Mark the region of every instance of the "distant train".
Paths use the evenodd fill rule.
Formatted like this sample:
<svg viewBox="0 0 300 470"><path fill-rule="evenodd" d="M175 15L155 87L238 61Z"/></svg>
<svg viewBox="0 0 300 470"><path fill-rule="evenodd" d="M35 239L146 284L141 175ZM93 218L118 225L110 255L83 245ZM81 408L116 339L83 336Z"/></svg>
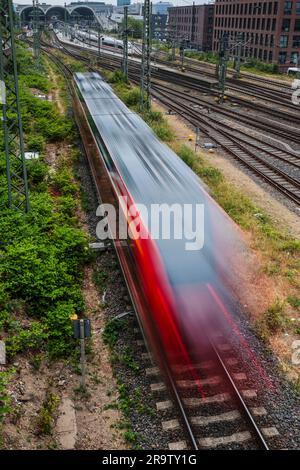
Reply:
<svg viewBox="0 0 300 470"><path fill-rule="evenodd" d="M78 39L82 41L82 42L89 43L93 45L98 46L98 35L97 35L93 33L89 33L85 31L77 30L74 35L74 39ZM123 50L123 41L110 37L104 36L100 36L101 46L108 47L120 50ZM128 46L128 53L131 54L133 49L131 44L129 41Z"/></svg>

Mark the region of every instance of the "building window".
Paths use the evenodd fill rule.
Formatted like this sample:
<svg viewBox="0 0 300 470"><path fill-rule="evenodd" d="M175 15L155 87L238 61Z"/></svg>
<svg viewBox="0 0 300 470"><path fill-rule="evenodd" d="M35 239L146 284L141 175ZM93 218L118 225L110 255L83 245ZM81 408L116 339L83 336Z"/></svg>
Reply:
<svg viewBox="0 0 300 470"><path fill-rule="evenodd" d="M285 32L289 32L290 28L290 19L283 19L282 24L282 31Z"/></svg>
<svg viewBox="0 0 300 470"><path fill-rule="evenodd" d="M299 53L297 52L292 52L291 54L290 63L292 64L296 64L294 65L298 66L299 58Z"/></svg>
<svg viewBox="0 0 300 470"><path fill-rule="evenodd" d="M298 18L297 20L296 18L295 23L294 31L298 31L296 32L300 31L300 21Z"/></svg>
<svg viewBox="0 0 300 470"><path fill-rule="evenodd" d="M282 48L286 48L288 45L288 36L282 35L281 37L280 35L279 47Z"/></svg>
<svg viewBox="0 0 300 470"><path fill-rule="evenodd" d="M284 6L284 14L287 15L291 15L292 11L292 1L285 1Z"/></svg>
<svg viewBox="0 0 300 470"><path fill-rule="evenodd" d="M272 2L269 2L268 5L268 14L271 15L272 11Z"/></svg>
<svg viewBox="0 0 300 470"><path fill-rule="evenodd" d="M292 46L293 48L300 47L300 36L293 36L293 41Z"/></svg>
<svg viewBox="0 0 300 470"><path fill-rule="evenodd" d="M284 64L286 62L287 54L286 52L280 52L279 55L278 60L279 64Z"/></svg>
<svg viewBox="0 0 300 470"><path fill-rule="evenodd" d="M300 15L300 2L296 2L296 14L299 15Z"/></svg>

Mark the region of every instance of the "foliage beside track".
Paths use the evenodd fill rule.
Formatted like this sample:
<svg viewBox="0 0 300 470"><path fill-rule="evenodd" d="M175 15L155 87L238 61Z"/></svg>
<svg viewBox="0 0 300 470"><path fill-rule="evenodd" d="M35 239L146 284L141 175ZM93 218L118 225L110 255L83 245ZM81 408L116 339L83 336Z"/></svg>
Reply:
<svg viewBox="0 0 300 470"><path fill-rule="evenodd" d="M19 80L21 104L26 150L41 152L39 159L27 161L30 192L30 212L25 215L7 207L7 190L6 171L2 128L0 132L0 307L0 337L5 339L9 362L18 353L25 351L33 357L41 353L50 358L70 355L74 350L74 341L72 337L70 315L81 312L84 306L81 290L84 264L88 258L87 237L76 223L79 193L73 174L73 165L76 159L76 152L70 148L75 136L73 121L60 114L54 103L40 99L35 95L39 93L48 93L52 87L51 83L46 77L48 72L36 73L31 56L23 47L19 46ZM51 142L60 143L65 152L63 158L58 159L53 169L46 161L47 147ZM50 66L44 62L45 69Z"/></svg>
<svg viewBox="0 0 300 470"><path fill-rule="evenodd" d="M266 63L254 58L246 58L248 59L241 63L241 70L250 71L254 73L259 73L275 75L273 74L279 74L279 69L277 64ZM202 52L193 51L189 52L185 52L185 57L191 58L197 60L201 62L205 62L213 64L217 64L219 59L218 58L218 54L210 52ZM228 67L233 68L234 66L234 61L228 61Z"/></svg>

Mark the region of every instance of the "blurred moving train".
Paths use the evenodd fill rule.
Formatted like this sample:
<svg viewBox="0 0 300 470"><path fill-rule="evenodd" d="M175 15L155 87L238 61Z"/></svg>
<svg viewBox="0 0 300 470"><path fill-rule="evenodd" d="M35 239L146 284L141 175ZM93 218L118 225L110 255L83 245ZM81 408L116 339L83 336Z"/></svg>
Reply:
<svg viewBox="0 0 300 470"><path fill-rule="evenodd" d="M72 36L75 39L77 39L85 43L98 47L98 35L94 33L91 32L91 33L77 29ZM119 50L123 50L123 41L121 40L116 39L112 37L104 36L100 36L101 46L104 47L102 46L113 48ZM132 44L128 41L128 53L132 55L133 49Z"/></svg>
<svg viewBox="0 0 300 470"><path fill-rule="evenodd" d="M239 332L234 319L235 314L240 308L237 292L242 280L241 271L245 246L238 228L206 192L198 178L182 160L167 146L160 141L148 126L138 115L127 108L98 73L77 73L75 77L77 93L101 155L101 162L94 156L93 164L95 172L102 165L111 183L114 203L118 207L120 220L129 229L126 239L118 237L114 240L116 249L132 299L146 338L162 368L168 368L168 374L175 375L178 365L187 366L193 380L197 380L201 388L201 378L197 376L195 365L205 358L211 357L216 334L226 336L233 334L242 345L251 366L255 366L258 374L263 374L252 352ZM160 227L155 226L148 216L154 208L159 212ZM170 225L164 234L163 227L169 212ZM108 219L111 231L115 221ZM105 218L106 210L100 214ZM177 228L182 229L178 237Z"/></svg>

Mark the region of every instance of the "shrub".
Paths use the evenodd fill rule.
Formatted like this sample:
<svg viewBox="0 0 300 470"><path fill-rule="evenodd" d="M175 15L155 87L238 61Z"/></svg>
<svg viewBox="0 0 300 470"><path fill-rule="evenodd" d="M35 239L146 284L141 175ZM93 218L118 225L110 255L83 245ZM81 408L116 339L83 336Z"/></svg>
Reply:
<svg viewBox="0 0 300 470"><path fill-rule="evenodd" d="M10 358L23 351L27 351L32 350L36 351L44 348L45 342L48 337L47 333L44 326L38 322L33 322L28 330L22 330L16 335L8 337L6 341L6 345L7 357Z"/></svg>
<svg viewBox="0 0 300 470"><path fill-rule="evenodd" d="M114 72L110 73L108 77L108 81L111 83L127 83L127 80L125 75L122 71L118 70L117 70Z"/></svg>
<svg viewBox="0 0 300 470"><path fill-rule="evenodd" d="M47 315L46 322L49 337L48 350L51 357L57 357L66 355L71 353L72 349L74 349L74 341L72 341L72 325L70 317L75 311L74 303L73 305L71 302L65 302L63 301L58 303L56 307L50 311Z"/></svg>
<svg viewBox="0 0 300 470"><path fill-rule="evenodd" d="M43 182L48 174L48 167L43 161L33 159L35 160L28 161L26 166L27 168L28 177L29 181L29 185L31 189L42 190L46 191L47 187L44 185L39 184Z"/></svg>
<svg viewBox="0 0 300 470"><path fill-rule="evenodd" d="M40 135L30 135L27 139L27 150L30 151L37 152L41 152L44 150L45 146L45 139Z"/></svg>
<svg viewBox="0 0 300 470"><path fill-rule="evenodd" d="M139 105L140 101L140 91L138 88L134 88L125 93L123 101L124 101L126 105L130 107Z"/></svg>
<svg viewBox="0 0 300 470"><path fill-rule="evenodd" d="M69 169L65 168L65 169L56 172L53 177L52 179L52 183L55 189L61 193L61 194L66 195L74 196L76 192L76 186L73 180L73 177L71 172Z"/></svg>

